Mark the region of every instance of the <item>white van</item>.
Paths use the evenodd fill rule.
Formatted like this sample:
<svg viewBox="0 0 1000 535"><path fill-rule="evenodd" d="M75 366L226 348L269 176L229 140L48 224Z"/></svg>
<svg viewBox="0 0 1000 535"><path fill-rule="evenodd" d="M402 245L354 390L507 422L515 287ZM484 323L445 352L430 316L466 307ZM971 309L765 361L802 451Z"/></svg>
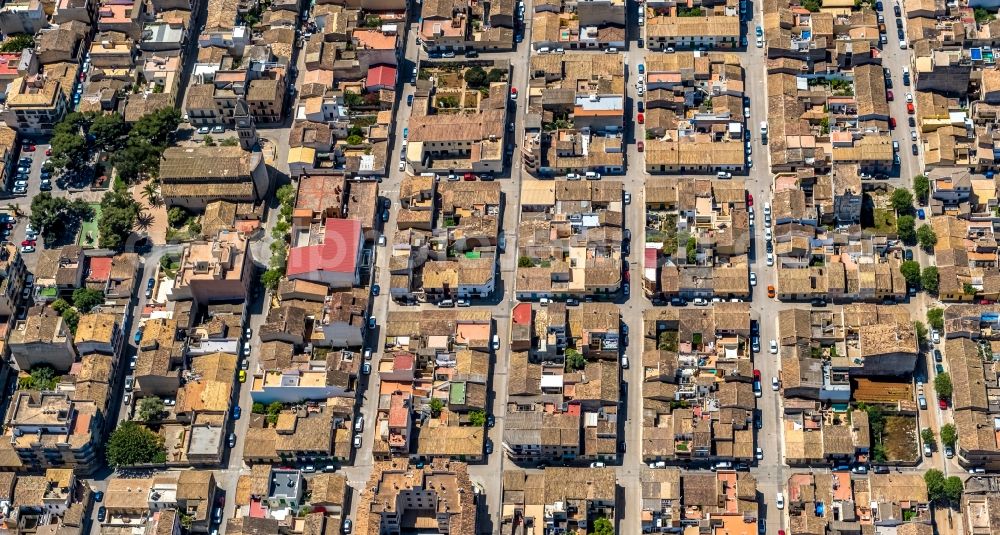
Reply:
<svg viewBox="0 0 1000 535"><path fill-rule="evenodd" d="M600 173L588 171L585 175L588 180L597 180L601 178L601 177Z"/></svg>
<svg viewBox="0 0 1000 535"><path fill-rule="evenodd" d="M732 178L732 174L728 172L719 171L721 172L717 172L717 178L722 179L727 179Z"/></svg>
<svg viewBox="0 0 1000 535"><path fill-rule="evenodd" d="M623 355L621 358L621 365L622 369L628 369L629 367L629 361L627 356Z"/></svg>
<svg viewBox="0 0 1000 535"><path fill-rule="evenodd" d="M498 334L494 334L492 338L492 348L494 351L499 350L500 346L500 341L499 336Z"/></svg>

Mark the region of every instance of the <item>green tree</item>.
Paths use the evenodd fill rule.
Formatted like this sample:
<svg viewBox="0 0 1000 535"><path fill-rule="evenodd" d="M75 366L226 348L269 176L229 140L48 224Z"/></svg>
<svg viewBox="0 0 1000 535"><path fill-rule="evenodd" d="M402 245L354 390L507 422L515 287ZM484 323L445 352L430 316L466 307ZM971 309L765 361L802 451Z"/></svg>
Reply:
<svg viewBox="0 0 1000 535"><path fill-rule="evenodd" d="M19 379L18 383L20 388L32 390L46 391L55 389L58 382L57 374L52 366L45 364L41 364L31 368L28 376Z"/></svg>
<svg viewBox="0 0 1000 535"><path fill-rule="evenodd" d="M900 188L894 190L891 196L891 200L890 201L892 206L898 213L903 214L912 212L913 208L913 194L907 189Z"/></svg>
<svg viewBox="0 0 1000 535"><path fill-rule="evenodd" d="M435 417L441 416L440 415L444 405L442 401L437 398L433 398L429 404L432 416Z"/></svg>
<svg viewBox="0 0 1000 535"><path fill-rule="evenodd" d="M923 444L929 445L933 447L936 442L934 432L929 428L924 428L921 432L921 440Z"/></svg>
<svg viewBox="0 0 1000 535"><path fill-rule="evenodd" d="M927 291L931 293L937 293L939 284L939 276L937 267L933 266L924 268L921 277L921 286Z"/></svg>
<svg viewBox="0 0 1000 535"><path fill-rule="evenodd" d="M927 336L928 332L926 327L923 322L918 321L914 321L913 323L917 338L918 344L922 346L926 344Z"/></svg>
<svg viewBox="0 0 1000 535"><path fill-rule="evenodd" d="M920 279L920 271L921 271L919 263L912 261L904 261L900 266L900 271L909 286L915 287L919 287Z"/></svg>
<svg viewBox="0 0 1000 535"><path fill-rule="evenodd" d="M482 68L478 66L473 66L466 70L464 74L464 80L469 87L474 89L484 87L486 86L488 78L486 71Z"/></svg>
<svg viewBox="0 0 1000 535"><path fill-rule="evenodd" d="M275 269L269 269L261 275L261 282L265 288L271 290L276 289L284 274L280 271Z"/></svg>
<svg viewBox="0 0 1000 535"><path fill-rule="evenodd" d="M154 181L149 181L142 188L142 195L150 206L157 207L163 204L162 200L159 195L159 191L158 184Z"/></svg>
<svg viewBox="0 0 1000 535"><path fill-rule="evenodd" d="M166 455L163 438L136 422L132 421L125 421L116 428L106 443L106 455L109 465L116 468L152 463L162 463L166 461Z"/></svg>
<svg viewBox="0 0 1000 535"><path fill-rule="evenodd" d="M358 145L363 144L364 140L362 136L355 135L351 135L346 138L346 143L349 145Z"/></svg>
<svg viewBox="0 0 1000 535"><path fill-rule="evenodd" d="M67 309L71 308L71 306L68 302L61 298L54 300L51 306L55 312L61 315Z"/></svg>
<svg viewBox="0 0 1000 535"><path fill-rule="evenodd" d="M239 141L237 137L227 137L220 142L220 146L232 147L239 146Z"/></svg>
<svg viewBox="0 0 1000 535"><path fill-rule="evenodd" d="M48 192L41 192L32 199L30 222L33 227L40 230L45 241L50 242L55 241L63 237L67 230L74 227L81 219L92 216L92 210L86 203L81 200L71 202L63 197L54 197Z"/></svg>
<svg viewBox="0 0 1000 535"><path fill-rule="evenodd" d="M493 83L502 81L507 77L507 72L501 69L497 68L491 68L487 75L487 78L490 83Z"/></svg>
<svg viewBox="0 0 1000 535"><path fill-rule="evenodd" d="M957 476L950 476L944 480L943 491L944 499L951 503L956 503L960 502L964 490L962 479Z"/></svg>
<svg viewBox="0 0 1000 535"><path fill-rule="evenodd" d="M925 471L924 475L925 483L929 497L933 501L940 501L944 496L944 486L945 478L943 474L940 470L932 468Z"/></svg>
<svg viewBox="0 0 1000 535"><path fill-rule="evenodd" d="M946 446L954 448L957 441L957 432L955 426L949 423L942 426L940 430L940 435L942 443Z"/></svg>
<svg viewBox="0 0 1000 535"><path fill-rule="evenodd" d="M102 211L98 221L99 239L99 244L101 248L119 249L125 245L127 239L134 228L140 211L140 205L126 192L110 191L104 194L101 204Z"/></svg>
<svg viewBox="0 0 1000 535"><path fill-rule="evenodd" d="M34 48L35 44L33 35L24 33L19 33L17 34L10 34L0 45L0 52L9 53L20 52L27 48Z"/></svg>
<svg viewBox="0 0 1000 535"><path fill-rule="evenodd" d="M172 227L179 228L185 226L191 215L187 210L179 206L175 206L168 209L167 216L168 222Z"/></svg>
<svg viewBox="0 0 1000 535"><path fill-rule="evenodd" d="M935 392L942 398L951 398L953 391L953 385L950 376L946 371L935 376L934 383Z"/></svg>
<svg viewBox="0 0 1000 535"><path fill-rule="evenodd" d="M970 283L969 282L965 282L964 284L963 282L963 293L967 295L975 295L976 291L975 287Z"/></svg>
<svg viewBox="0 0 1000 535"><path fill-rule="evenodd" d="M598 517L593 524L593 531L590 532L590 535L615 535L614 528L612 522L605 517Z"/></svg>
<svg viewBox="0 0 1000 535"><path fill-rule="evenodd" d="M474 410L469 413L469 421L472 426L477 427L485 427L486 417L485 412L481 410Z"/></svg>
<svg viewBox="0 0 1000 535"><path fill-rule="evenodd" d="M62 168L70 170L80 170L86 165L90 158L90 152L85 138L78 133L55 133L50 141L50 145L52 153L51 157L51 161L56 168Z"/></svg>
<svg viewBox="0 0 1000 535"><path fill-rule="evenodd" d="M686 258L688 263L691 264L695 263L697 259L697 241L695 237L692 236L687 239L686 245Z"/></svg>
<svg viewBox="0 0 1000 535"><path fill-rule="evenodd" d="M104 293L99 290L87 288L78 288L73 291L72 297L74 306L81 312L88 312L95 307L104 303L105 297Z"/></svg>
<svg viewBox="0 0 1000 535"><path fill-rule="evenodd" d="M204 135L202 142L206 145L204 146L213 147L217 146L217 145L214 139L211 135Z"/></svg>
<svg viewBox="0 0 1000 535"><path fill-rule="evenodd" d="M911 245L915 244L917 240L917 235L915 231L915 218L911 215L902 215L897 218L897 236L904 244Z"/></svg>
<svg viewBox="0 0 1000 535"><path fill-rule="evenodd" d="M913 180L913 189L915 196L920 204L926 204L929 195L930 187L928 176L922 175L916 175Z"/></svg>
<svg viewBox="0 0 1000 535"><path fill-rule="evenodd" d="M943 315L944 311L940 308L932 308L927 310L927 321L930 326L934 329L943 330L944 326L943 319Z"/></svg>
<svg viewBox="0 0 1000 535"><path fill-rule="evenodd" d="M518 260L518 267L524 268L533 267L534 264L531 258L526 256L521 256Z"/></svg>
<svg viewBox="0 0 1000 535"><path fill-rule="evenodd" d="M873 458L876 463L885 463L887 460L887 450L884 444L880 443L876 443L872 448L872 452Z"/></svg>
<svg viewBox="0 0 1000 535"><path fill-rule="evenodd" d="M809 11L814 13L819 12L821 5L821 0L801 0L801 6L805 9Z"/></svg>
<svg viewBox="0 0 1000 535"><path fill-rule="evenodd" d="M109 151L118 150L124 145L126 137L128 133L128 126L121 115L117 113L112 113L108 114L102 114L95 117L90 125L88 132L93 138L95 145L103 150Z"/></svg>
<svg viewBox="0 0 1000 535"><path fill-rule="evenodd" d="M79 314L76 310L72 308L67 308L61 315L64 322L71 333L75 335L79 321Z"/></svg>
<svg viewBox="0 0 1000 535"><path fill-rule="evenodd" d="M567 349L565 353L565 362L567 371L577 371L583 369L586 364L586 358L578 351L574 349Z"/></svg>
<svg viewBox="0 0 1000 535"><path fill-rule="evenodd" d="M173 107L165 107L145 115L137 120L129 132L129 143L145 142L164 149L170 137L176 130L181 121L181 114L179 110Z"/></svg>
<svg viewBox="0 0 1000 535"><path fill-rule="evenodd" d="M922 225L917 231L917 239L921 247L927 250L931 250L937 242L937 236L933 228L928 225Z"/></svg>
<svg viewBox="0 0 1000 535"><path fill-rule="evenodd" d="M158 419L160 415L164 412L164 403L159 397L154 396L143 398L140 403L138 412L140 420L148 422Z"/></svg>
<svg viewBox="0 0 1000 535"><path fill-rule="evenodd" d="M359 94L354 92L349 91L345 91L343 97L344 97L344 101L348 108L352 108L357 107L363 105L364 101L363 97Z"/></svg>
<svg viewBox="0 0 1000 535"><path fill-rule="evenodd" d="M980 7L974 8L974 18L978 24L985 24L990 22L995 19L995 15L991 13L984 8Z"/></svg>

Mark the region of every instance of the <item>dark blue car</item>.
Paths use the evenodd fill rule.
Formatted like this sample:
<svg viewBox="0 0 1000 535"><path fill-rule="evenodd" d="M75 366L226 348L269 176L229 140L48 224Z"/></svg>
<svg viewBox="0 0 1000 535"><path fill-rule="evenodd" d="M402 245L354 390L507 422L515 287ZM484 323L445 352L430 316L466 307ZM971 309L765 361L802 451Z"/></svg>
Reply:
<svg viewBox="0 0 1000 535"><path fill-rule="evenodd" d="M232 415L234 420L238 420L240 418L241 414L241 407L237 405L234 409Z"/></svg>

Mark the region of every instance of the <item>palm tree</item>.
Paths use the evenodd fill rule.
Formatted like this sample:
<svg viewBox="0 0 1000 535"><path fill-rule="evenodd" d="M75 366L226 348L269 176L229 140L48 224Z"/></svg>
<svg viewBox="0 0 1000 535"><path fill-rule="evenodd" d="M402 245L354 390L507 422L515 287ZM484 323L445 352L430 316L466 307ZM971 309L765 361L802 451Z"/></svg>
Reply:
<svg viewBox="0 0 1000 535"><path fill-rule="evenodd" d="M158 187L152 180L143 185L142 194L150 206L155 207L159 206L163 203L158 194Z"/></svg>
<svg viewBox="0 0 1000 535"><path fill-rule="evenodd" d="M152 224L154 220L154 216L147 211L143 209L139 211L139 212L136 218L136 228L144 230L149 228Z"/></svg>

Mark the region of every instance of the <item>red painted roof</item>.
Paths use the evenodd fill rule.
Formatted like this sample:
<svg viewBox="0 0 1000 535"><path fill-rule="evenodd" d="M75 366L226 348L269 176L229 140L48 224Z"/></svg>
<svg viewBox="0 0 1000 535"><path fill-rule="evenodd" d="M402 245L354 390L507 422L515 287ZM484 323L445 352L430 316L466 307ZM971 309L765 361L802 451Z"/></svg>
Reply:
<svg viewBox="0 0 1000 535"><path fill-rule="evenodd" d="M18 72L17 68L20 61L21 55L20 53L4 53L0 55L0 76L17 76Z"/></svg>
<svg viewBox="0 0 1000 535"><path fill-rule="evenodd" d="M402 427L406 425L409 414L409 410L405 403L407 397L402 393L393 393L390 398L390 406L388 422L389 427Z"/></svg>
<svg viewBox="0 0 1000 535"><path fill-rule="evenodd" d="M357 267L356 262L360 245L361 224L359 220L353 219L346 219L328 218L326 222L324 242L322 244L292 248L289 252L287 275L292 276L318 271L345 273L354 273Z"/></svg>
<svg viewBox="0 0 1000 535"><path fill-rule="evenodd" d="M369 88L383 86L388 87L392 87L395 85L396 75L396 69L389 66L382 65L372 67L368 70L366 80L366 87Z"/></svg>
<svg viewBox="0 0 1000 535"><path fill-rule="evenodd" d="M413 370L415 360L412 354L406 353L397 353L393 360L393 370L399 371L404 370Z"/></svg>
<svg viewBox="0 0 1000 535"><path fill-rule="evenodd" d="M512 320L514 324L529 324L531 320L531 303L520 303L513 308L512 315Z"/></svg>
<svg viewBox="0 0 1000 535"><path fill-rule="evenodd" d="M95 257L89 259L89 271L85 280L92 282L105 282L109 280L112 266L112 257Z"/></svg>

